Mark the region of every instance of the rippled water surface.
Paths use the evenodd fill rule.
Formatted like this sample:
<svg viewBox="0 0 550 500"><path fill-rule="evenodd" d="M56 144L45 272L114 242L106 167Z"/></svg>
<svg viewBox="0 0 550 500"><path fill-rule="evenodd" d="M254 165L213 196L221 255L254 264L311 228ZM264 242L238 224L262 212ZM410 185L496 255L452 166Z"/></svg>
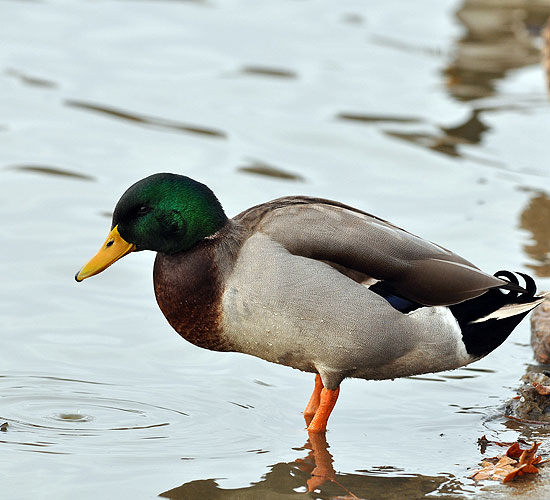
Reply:
<svg viewBox="0 0 550 500"><path fill-rule="evenodd" d="M482 434L501 440L540 438L545 433L506 422L502 410L532 359L526 321L502 347L481 362L453 372L386 382L345 381L326 436L308 440L301 413L313 386L313 376L242 355L204 351L183 341L171 330L155 303L151 282L153 254L133 254L98 277L77 286L73 274L103 243L114 205L129 183L156 171L182 172L211 186L230 215L279 195L302 194L334 198L376 214L458 252L490 272L505 268L533 273L542 289L550 289L550 168L548 162L549 101L539 57L541 27L550 14L550 2L419 1L415 3L311 0L100 1L0 1L0 180L1 290L0 311L0 485L2 499L124 498L219 499L353 498L392 499L472 497L480 489L467 476L482 457L476 442ZM311 476L315 466L330 479L324 482ZM490 493L505 498L512 493L497 489Z"/></svg>

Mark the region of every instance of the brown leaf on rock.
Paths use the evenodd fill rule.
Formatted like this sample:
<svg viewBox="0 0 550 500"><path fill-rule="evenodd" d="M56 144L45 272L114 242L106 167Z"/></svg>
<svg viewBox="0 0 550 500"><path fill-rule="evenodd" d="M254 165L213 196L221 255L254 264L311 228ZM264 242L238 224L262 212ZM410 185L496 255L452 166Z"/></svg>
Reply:
<svg viewBox="0 0 550 500"><path fill-rule="evenodd" d="M477 481L490 479L491 480L502 480L512 472L515 470L515 465L517 465L517 461L507 456L502 456L496 463L486 460L481 463L483 468L474 472L470 477Z"/></svg>
<svg viewBox="0 0 550 500"><path fill-rule="evenodd" d="M536 452L541 443L535 443L528 449L523 451L522 455L520 457L520 465L538 463L534 461L538 459L540 459L537 461L540 461L541 457L536 457Z"/></svg>
<svg viewBox="0 0 550 500"><path fill-rule="evenodd" d="M515 478L528 473L537 473L540 471L534 466L529 464L525 464L516 469L512 471L504 477L502 482L505 483L514 480Z"/></svg>
<svg viewBox="0 0 550 500"><path fill-rule="evenodd" d="M484 460L481 464L482 468L476 471L469 476L477 481L484 480L502 480L503 483L511 481L525 474L534 473L538 473L539 469L534 465L542 463L542 457L535 455L540 443L535 443L528 449L522 450L518 443L514 443L508 449L505 455ZM502 443L494 443L499 445Z"/></svg>
<svg viewBox="0 0 550 500"><path fill-rule="evenodd" d="M539 395L550 395L550 385L545 385L535 382L531 383Z"/></svg>
<svg viewBox="0 0 550 500"><path fill-rule="evenodd" d="M519 459L524 451L520 449L519 443L516 442L511 445L506 452L506 456L511 457L509 458Z"/></svg>

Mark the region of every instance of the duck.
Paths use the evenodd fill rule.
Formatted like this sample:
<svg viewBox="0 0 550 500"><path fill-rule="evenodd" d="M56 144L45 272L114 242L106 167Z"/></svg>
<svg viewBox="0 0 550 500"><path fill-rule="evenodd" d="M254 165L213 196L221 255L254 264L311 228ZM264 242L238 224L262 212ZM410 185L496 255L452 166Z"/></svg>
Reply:
<svg viewBox="0 0 550 500"><path fill-rule="evenodd" d="M98 274L129 253L150 250L156 252L153 273L154 290L158 306L173 329L186 340L199 347L215 351L244 353L272 362L315 374L314 389L304 411L308 433L323 433L338 398L341 383L347 378L385 380L455 369L481 359L502 344L527 313L547 299L547 294L537 295L535 281L525 273L502 270L490 275L450 250L422 238L383 219L337 201L307 196L285 196L250 208L229 219L216 195L204 184L183 175L158 172L136 182L126 190L114 208L110 233L98 252L74 276L78 282Z"/></svg>

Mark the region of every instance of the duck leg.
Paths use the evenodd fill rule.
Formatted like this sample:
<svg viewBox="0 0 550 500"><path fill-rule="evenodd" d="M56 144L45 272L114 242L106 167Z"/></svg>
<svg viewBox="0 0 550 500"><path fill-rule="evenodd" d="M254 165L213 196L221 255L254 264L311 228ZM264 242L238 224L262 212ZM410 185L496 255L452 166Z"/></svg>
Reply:
<svg viewBox="0 0 550 500"><path fill-rule="evenodd" d="M336 403L340 390L339 386L336 390L329 390L324 387L321 389L319 406L307 428L308 432L312 433L319 432L326 432L327 422L330 415Z"/></svg>
<svg viewBox="0 0 550 500"><path fill-rule="evenodd" d="M309 425L311 421L315 415L320 404L321 392L324 386L323 385L320 375L316 373L315 380L315 386L313 392L307 405L303 413L307 425Z"/></svg>

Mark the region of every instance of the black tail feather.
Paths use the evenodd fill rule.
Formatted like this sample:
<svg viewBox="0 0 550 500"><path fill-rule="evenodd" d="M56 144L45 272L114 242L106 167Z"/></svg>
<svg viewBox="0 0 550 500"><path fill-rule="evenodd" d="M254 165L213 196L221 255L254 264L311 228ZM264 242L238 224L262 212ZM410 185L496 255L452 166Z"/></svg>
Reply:
<svg viewBox="0 0 550 500"><path fill-rule="evenodd" d="M531 308L521 309L515 314L511 308L505 309L510 305L531 304L535 307L540 298L536 296L536 284L531 277L523 273L517 273L525 282L525 287L521 287L515 274L508 271L500 271L494 275L508 282L500 287L491 289L480 296L449 307L451 311L457 320L461 329L464 343L468 353L475 357L483 357L504 342L514 329L529 312ZM498 311L509 313L499 315ZM506 294L503 290L507 290Z"/></svg>
<svg viewBox="0 0 550 500"><path fill-rule="evenodd" d="M502 279L508 283L499 287L499 288L509 290L512 292L519 292L515 295L522 294L527 294L533 296L535 295L537 290L536 285L534 281L529 275L519 272L515 272L524 279L525 283L525 287L519 286L519 281L514 273L505 270L501 270L494 274L495 277Z"/></svg>
<svg viewBox="0 0 550 500"><path fill-rule="evenodd" d="M526 290L529 295L534 296L536 295L537 289L536 284L532 277L524 273L518 272L516 273L522 276L525 281L526 285Z"/></svg>

